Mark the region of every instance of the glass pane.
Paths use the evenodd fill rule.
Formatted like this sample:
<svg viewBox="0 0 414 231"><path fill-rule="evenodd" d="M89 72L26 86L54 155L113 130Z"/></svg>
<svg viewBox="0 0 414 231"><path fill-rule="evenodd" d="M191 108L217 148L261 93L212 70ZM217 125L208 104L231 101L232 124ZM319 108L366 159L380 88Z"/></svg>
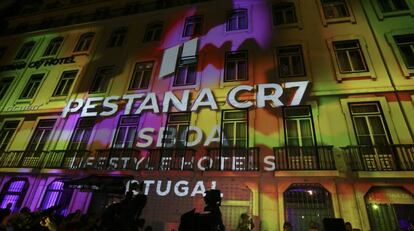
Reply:
<svg viewBox="0 0 414 231"><path fill-rule="evenodd" d="M298 133L297 124L296 120L286 120L287 132L287 134L288 138L293 137L291 138L298 137Z"/></svg>
<svg viewBox="0 0 414 231"><path fill-rule="evenodd" d="M351 59L352 65L354 71L362 71L366 70L366 69L365 65L364 60L361 53L360 54L360 50L353 50L349 52L349 54Z"/></svg>
<svg viewBox="0 0 414 231"><path fill-rule="evenodd" d="M351 65L348 59L347 53L344 51L337 51L336 54L337 54L337 58L339 63L339 67L341 72L351 72L352 70Z"/></svg>
<svg viewBox="0 0 414 231"><path fill-rule="evenodd" d="M226 67L226 80L232 81L230 80L235 80L235 63L233 62L229 62L228 60Z"/></svg>
<svg viewBox="0 0 414 231"><path fill-rule="evenodd" d="M355 128L357 133L357 135L369 135L369 129L365 118L363 117L354 117L355 124Z"/></svg>
<svg viewBox="0 0 414 231"><path fill-rule="evenodd" d="M414 44L410 45L402 46L400 46L400 49L405 63L408 69L409 68L414 68Z"/></svg>

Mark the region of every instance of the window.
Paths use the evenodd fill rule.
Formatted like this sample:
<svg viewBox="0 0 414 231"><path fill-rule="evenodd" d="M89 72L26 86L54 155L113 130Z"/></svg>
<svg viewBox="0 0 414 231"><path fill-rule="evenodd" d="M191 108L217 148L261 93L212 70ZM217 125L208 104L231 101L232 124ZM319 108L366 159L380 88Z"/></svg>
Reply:
<svg viewBox="0 0 414 231"><path fill-rule="evenodd" d="M3 57L6 52L7 48L5 47L0 47L0 59Z"/></svg>
<svg viewBox="0 0 414 231"><path fill-rule="evenodd" d="M122 29L118 29L112 32L110 39L109 39L107 47L118 47L122 46L124 40L126 36L127 30L124 28L120 28Z"/></svg>
<svg viewBox="0 0 414 231"><path fill-rule="evenodd" d="M226 24L227 31L232 31L248 29L248 13L247 9L237 9L239 10L235 10L229 13L227 21L227 26Z"/></svg>
<svg viewBox="0 0 414 231"><path fill-rule="evenodd" d="M331 195L328 191L318 184L292 184L283 194L284 201L285 217L286 221L290 222L295 229L296 230L308 230L310 223L313 222L317 223L319 227L323 227L323 218L330 218L334 217Z"/></svg>
<svg viewBox="0 0 414 231"><path fill-rule="evenodd" d="M334 49L337 62L339 67L340 73L346 73L365 72L369 71L359 42L358 40L349 40L345 41L341 41L333 42Z"/></svg>
<svg viewBox="0 0 414 231"><path fill-rule="evenodd" d="M201 16L191 16L193 17L188 17L186 18L183 33L183 37L185 37L199 35L201 34L202 25L203 21L203 17Z"/></svg>
<svg viewBox="0 0 414 231"><path fill-rule="evenodd" d="M299 45L295 46L291 46L281 47L277 48L277 56L279 75L281 77L304 76L305 74L305 70L304 66L303 59L302 47Z"/></svg>
<svg viewBox="0 0 414 231"><path fill-rule="evenodd" d="M76 76L78 71L76 70L74 71L65 71L61 76L57 86L53 94L53 96L67 96L71 88Z"/></svg>
<svg viewBox="0 0 414 231"><path fill-rule="evenodd" d="M406 35L394 36L395 41L400 51L402 57L407 68L410 69L414 69L414 34L410 34Z"/></svg>
<svg viewBox="0 0 414 231"><path fill-rule="evenodd" d="M358 145L387 145L391 142L386 124L379 103L373 102L375 103L355 103L349 104L352 120L357 139Z"/></svg>
<svg viewBox="0 0 414 231"><path fill-rule="evenodd" d="M18 52L15 58L15 60L20 60L25 59L27 58L34 47L35 46L35 42L33 41L29 42L27 42L23 44L23 45Z"/></svg>
<svg viewBox="0 0 414 231"><path fill-rule="evenodd" d="M225 56L226 60L225 61L225 72L224 81L227 82L235 81L248 80L248 56L247 52L227 52Z"/></svg>
<svg viewBox="0 0 414 231"><path fill-rule="evenodd" d="M345 17L349 17L350 15L348 9L347 4L345 0L321 0L323 10L325 18L327 19L340 18Z"/></svg>
<svg viewBox="0 0 414 231"><path fill-rule="evenodd" d="M312 118L311 109L308 105L303 107L285 107L283 110L284 122L286 141L286 146L291 146L295 147L300 146L313 146L315 141L313 120Z"/></svg>
<svg viewBox="0 0 414 231"><path fill-rule="evenodd" d="M188 137L187 131L190 125L191 116L191 112L185 112L181 113L169 113L168 115L166 129L166 133L169 133L164 135L164 142L165 147L171 147L172 139L171 141L170 136L175 137L175 142L172 146L180 148L186 147L187 145Z"/></svg>
<svg viewBox="0 0 414 231"><path fill-rule="evenodd" d="M5 151L8 146L11 140L11 139L15 132L19 124L19 121L8 121L4 122L3 126L0 132L0 151Z"/></svg>
<svg viewBox="0 0 414 231"><path fill-rule="evenodd" d="M106 92L109 85L111 79L114 73L113 74L114 69L111 65L110 67L102 67L98 69L95 76L94 81L90 90L90 93L102 93Z"/></svg>
<svg viewBox="0 0 414 231"><path fill-rule="evenodd" d="M41 209L44 210L48 209L53 206L58 206L59 213L63 215L66 214L67 206L69 205L71 197L72 197L72 190L70 189L65 189L64 186L64 182L61 180L55 180L47 186L47 188L42 200L41 205Z"/></svg>
<svg viewBox="0 0 414 231"><path fill-rule="evenodd" d="M144 42L157 41L159 41L160 40L163 28L163 25L159 23L155 24L151 24L147 27L144 38Z"/></svg>
<svg viewBox="0 0 414 231"><path fill-rule="evenodd" d="M74 52L84 52L89 50L92 43L93 39L95 35L95 33L91 32L86 33L82 34L75 47Z"/></svg>
<svg viewBox="0 0 414 231"><path fill-rule="evenodd" d="M28 151L40 151L44 150L44 148L48 140L56 121L55 119L43 119L45 120L40 120L29 142L29 144L27 148Z"/></svg>
<svg viewBox="0 0 414 231"><path fill-rule="evenodd" d="M131 90L146 89L148 88L152 73L153 65L154 67L154 62L143 62L141 63L136 63L131 81L128 89Z"/></svg>
<svg viewBox="0 0 414 231"><path fill-rule="evenodd" d="M399 11L409 10L409 8L405 0L377 0L378 2L378 4L382 12L385 13Z"/></svg>
<svg viewBox="0 0 414 231"><path fill-rule="evenodd" d="M248 147L248 118L246 110L226 110L222 112L222 126L223 132L221 142L222 147Z"/></svg>
<svg viewBox="0 0 414 231"><path fill-rule="evenodd" d="M183 86L192 85L196 84L197 64L197 58L193 56L191 57L182 57L177 67L177 73L174 79L174 86Z"/></svg>
<svg viewBox="0 0 414 231"><path fill-rule="evenodd" d="M273 20L273 24L276 25L281 25L288 24L297 23L297 20L294 3L280 3L272 6Z"/></svg>
<svg viewBox="0 0 414 231"><path fill-rule="evenodd" d="M28 181L26 178L13 178L4 184L0 197L0 208L6 208L8 204L12 204L11 209L12 212L18 212L23 201L30 183Z"/></svg>
<svg viewBox="0 0 414 231"><path fill-rule="evenodd" d="M113 146L113 148L129 148L129 149L134 147L135 139L138 128L139 122L139 116L122 116L120 119L114 139Z"/></svg>
<svg viewBox="0 0 414 231"><path fill-rule="evenodd" d="M93 128L95 123L95 119L91 118L81 118L83 119L79 119L73 133L69 143L68 150L86 150L87 148L88 143L92 133Z"/></svg>
<svg viewBox="0 0 414 231"><path fill-rule="evenodd" d="M43 55L43 56L47 56L56 55L60 47L63 42L63 37L59 37L52 39L49 43Z"/></svg>
<svg viewBox="0 0 414 231"><path fill-rule="evenodd" d="M4 78L0 78L0 102L3 99L11 85L13 81L13 77L2 77Z"/></svg>
<svg viewBox="0 0 414 231"><path fill-rule="evenodd" d="M44 74L35 74L31 76L28 82L25 87L20 96L20 99L29 99L33 98L39 88L44 76Z"/></svg>

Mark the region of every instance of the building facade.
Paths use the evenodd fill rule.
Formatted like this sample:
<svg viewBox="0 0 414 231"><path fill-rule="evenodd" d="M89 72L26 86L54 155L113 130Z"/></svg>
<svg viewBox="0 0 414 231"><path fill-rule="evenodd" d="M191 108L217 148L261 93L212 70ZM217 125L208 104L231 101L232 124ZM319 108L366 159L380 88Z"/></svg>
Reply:
<svg viewBox="0 0 414 231"><path fill-rule="evenodd" d="M177 230L180 215L194 208L203 210L203 192L211 187L221 189L223 219L228 230L235 230L242 213L251 213L256 225L255 230L281 230L285 221L291 222L295 230L306 230L312 220L322 225L322 218L342 218L362 230L386 231L408 227L408 221L414 218L414 148L413 141L414 119L414 0L220 0L128 1L60 1L23 5L19 14L6 18L8 26L1 31L0 47L0 208L12 203L14 212L25 206L35 210L60 205L62 213L97 211L121 199L130 180L140 182L149 201L142 217L157 230Z"/></svg>

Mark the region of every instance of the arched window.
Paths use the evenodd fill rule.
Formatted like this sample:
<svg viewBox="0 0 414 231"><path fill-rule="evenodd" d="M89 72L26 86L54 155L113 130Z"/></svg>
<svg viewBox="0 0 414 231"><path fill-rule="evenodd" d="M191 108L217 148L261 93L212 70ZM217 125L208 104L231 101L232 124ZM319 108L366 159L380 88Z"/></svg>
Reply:
<svg viewBox="0 0 414 231"><path fill-rule="evenodd" d="M19 210L28 188L29 184L28 180L25 178L12 178L4 185L0 195L0 208L6 208L7 204L11 203L12 205L11 209L13 213L14 212Z"/></svg>
<svg viewBox="0 0 414 231"><path fill-rule="evenodd" d="M365 201L371 229L377 231L400 230L409 230L409 221L414 219L414 215L412 211L414 211L414 195L401 187L384 187L376 186L371 188L365 196Z"/></svg>
<svg viewBox="0 0 414 231"><path fill-rule="evenodd" d="M284 200L285 216L286 220L291 223L295 231L304 231L308 230L311 222L318 223L320 228L322 228L324 218L329 218L334 217L332 206L331 194L319 184L292 184L284 193Z"/></svg>
<svg viewBox="0 0 414 231"><path fill-rule="evenodd" d="M82 34L77 43L75 47L74 52L84 52L88 51L92 43L93 39L95 35L95 33L91 32L86 33Z"/></svg>
<svg viewBox="0 0 414 231"><path fill-rule="evenodd" d="M64 186L64 182L61 180L55 180L48 185L41 204L41 209L44 210L49 208L53 206L59 206L59 211L64 214L66 210L67 205L71 202L70 201L72 194L72 190L70 189L65 189Z"/></svg>

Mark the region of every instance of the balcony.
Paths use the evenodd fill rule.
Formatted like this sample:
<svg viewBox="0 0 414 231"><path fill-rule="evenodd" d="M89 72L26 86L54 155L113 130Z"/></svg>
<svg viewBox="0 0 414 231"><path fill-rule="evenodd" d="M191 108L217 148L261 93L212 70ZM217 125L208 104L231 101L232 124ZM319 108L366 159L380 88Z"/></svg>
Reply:
<svg viewBox="0 0 414 231"><path fill-rule="evenodd" d="M336 170L335 162L333 154L333 146L307 146L303 147L295 146L290 146L288 147L275 147L274 149L276 171L281 171L292 170L296 171L311 170Z"/></svg>
<svg viewBox="0 0 414 231"><path fill-rule="evenodd" d="M205 158L206 166L206 170L221 171L258 171L260 166L259 155L259 148L240 148L237 147L233 148L207 148L207 154Z"/></svg>
<svg viewBox="0 0 414 231"><path fill-rule="evenodd" d="M343 148L350 163L353 171L414 171L414 144L401 144L399 145L373 146L363 145L348 146Z"/></svg>
<svg viewBox="0 0 414 231"><path fill-rule="evenodd" d="M41 151L10 151L2 153L0 157L0 167L9 168L64 169L85 169L108 170L157 170L162 171L177 170L179 171L194 170L195 162L195 154L196 150L190 149L151 149L147 150L129 149L108 149L104 150L96 150L94 153L86 150L63 150Z"/></svg>

